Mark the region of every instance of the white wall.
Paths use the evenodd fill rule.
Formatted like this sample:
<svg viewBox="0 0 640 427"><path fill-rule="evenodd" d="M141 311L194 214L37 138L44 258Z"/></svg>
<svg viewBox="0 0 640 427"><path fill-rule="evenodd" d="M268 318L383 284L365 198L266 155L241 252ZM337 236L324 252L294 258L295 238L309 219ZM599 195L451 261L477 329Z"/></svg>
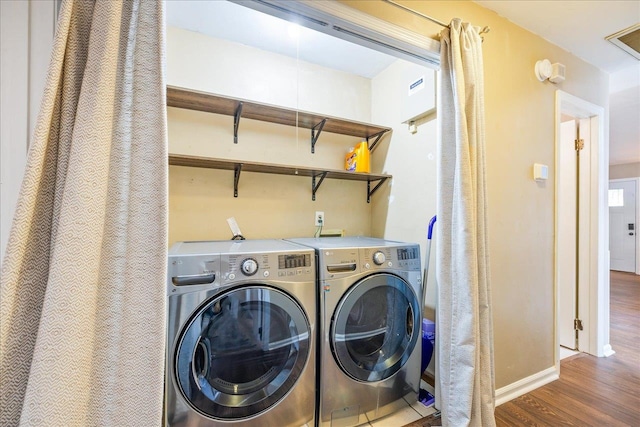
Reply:
<svg viewBox="0 0 640 427"><path fill-rule="evenodd" d="M435 71L399 59L372 80L372 118L375 122L393 128L392 137L386 138L372 154L372 164L383 171L393 174L393 180L377 193L373 202L372 223L373 234L388 239L420 243L423 264L427 246L427 231L429 220L436 214L436 191L437 127L434 113L419 121L418 133L410 134L407 124L401 123L408 118L403 107L408 103L408 83L413 80L411 76L425 76L429 83L425 89L410 96L424 98L427 111L432 111L435 106ZM434 320L435 298L435 240L431 249L430 271L427 283L426 316Z"/></svg>
<svg viewBox="0 0 640 427"><path fill-rule="evenodd" d="M3 255L8 240L12 220L25 167L29 142L36 120L44 87L53 39L55 22L55 1L34 1L2 0L0 4L0 254Z"/></svg>
<svg viewBox="0 0 640 427"><path fill-rule="evenodd" d="M435 115L435 103L436 91L434 70L404 61L398 60L372 80L372 119L379 123L393 128L392 136L386 140L372 155L372 163L388 173L393 173L393 180L376 194L372 212L372 229L375 236L395 240L420 243L421 259L424 268L427 246L427 233L429 220L436 214L436 189L437 129ZM436 289L435 272L435 248L437 242L432 240L424 306L424 317L435 320ZM411 134L405 121L423 110L430 112L427 116L417 120L418 132ZM428 83L424 89L409 96L409 85L423 75ZM433 356L427 369L433 376L435 367L435 359ZM406 105L412 105L411 112L407 112ZM424 105L424 109L414 107L420 103ZM422 102L416 102L418 96Z"/></svg>
<svg viewBox="0 0 640 427"><path fill-rule="evenodd" d="M227 239L232 237L225 219L234 216L246 238L274 238L311 236L315 233L314 216L316 210L325 211L325 229L345 229L347 235L371 235L371 204L366 203L366 183L326 179L318 190L315 203L311 199L311 178L249 173L241 173L238 198L233 198L233 172L171 166L169 181L169 244L182 240ZM371 80L362 77L337 71L247 46L221 40L169 26L167 33L167 84L240 98L365 122L371 122ZM314 166L331 169L343 169L345 153L360 139L324 132L320 135L314 155L310 151L310 130L242 119L239 128L239 144L233 144L233 117L174 108L168 108L169 152L221 158L290 165Z"/></svg>

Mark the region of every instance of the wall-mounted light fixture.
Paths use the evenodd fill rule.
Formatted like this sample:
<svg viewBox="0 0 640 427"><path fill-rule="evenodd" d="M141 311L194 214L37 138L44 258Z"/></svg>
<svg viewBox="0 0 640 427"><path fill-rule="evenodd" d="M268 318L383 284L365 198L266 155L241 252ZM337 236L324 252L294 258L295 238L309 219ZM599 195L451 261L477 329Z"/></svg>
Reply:
<svg viewBox="0 0 640 427"><path fill-rule="evenodd" d="M563 64L557 63L552 64L548 59L544 59L536 62L535 67L535 74L539 81L543 81L548 79L551 83L559 83L565 80L565 67Z"/></svg>

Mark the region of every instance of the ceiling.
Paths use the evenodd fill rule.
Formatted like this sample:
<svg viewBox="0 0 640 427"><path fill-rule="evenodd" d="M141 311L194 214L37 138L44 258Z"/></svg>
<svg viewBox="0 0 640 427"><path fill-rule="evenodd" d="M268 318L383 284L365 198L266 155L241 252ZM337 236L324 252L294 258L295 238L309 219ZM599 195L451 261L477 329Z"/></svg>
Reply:
<svg viewBox="0 0 640 427"><path fill-rule="evenodd" d="M232 2L222 1L181 0L183 1L167 1L166 6L167 24L173 26L269 51L297 59L369 78L373 78L397 59L386 54L304 27Z"/></svg>
<svg viewBox="0 0 640 427"><path fill-rule="evenodd" d="M640 162L640 61L605 39L605 37L638 23L640 19L640 0L607 1L493 0L476 0L475 3L492 10L519 26L570 52L610 74L610 164ZM183 1L167 1L167 24L248 45L371 78L387 67L396 58L293 24L283 25L281 20L230 2L220 1Z"/></svg>
<svg viewBox="0 0 640 427"><path fill-rule="evenodd" d="M610 35L640 23L640 1L635 0L613 1L583 1L501 0L475 0L475 3L492 10L515 24L536 34L591 64L610 74L610 124L610 164L618 164L640 162L640 61L605 39Z"/></svg>

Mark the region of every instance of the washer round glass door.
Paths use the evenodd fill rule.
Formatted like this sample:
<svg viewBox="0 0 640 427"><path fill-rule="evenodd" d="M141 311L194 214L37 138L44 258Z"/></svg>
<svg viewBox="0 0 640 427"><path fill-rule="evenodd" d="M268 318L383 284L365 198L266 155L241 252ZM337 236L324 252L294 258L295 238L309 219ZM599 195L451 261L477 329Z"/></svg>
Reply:
<svg viewBox="0 0 640 427"><path fill-rule="evenodd" d="M376 274L362 279L350 288L341 299L332 318L330 337L332 350L338 364L345 373L356 380L370 382L383 380L398 372L406 362L413 351L418 340L420 328L420 315L418 298L407 283L397 276L389 274Z"/></svg>
<svg viewBox="0 0 640 427"><path fill-rule="evenodd" d="M177 345L174 369L177 382L183 395L193 408L211 418L225 420L249 417L264 411L279 401L294 385L301 374L308 358L310 347L310 329L307 317L297 302L283 292L263 286L250 286L232 290L214 297L197 311L183 331Z"/></svg>

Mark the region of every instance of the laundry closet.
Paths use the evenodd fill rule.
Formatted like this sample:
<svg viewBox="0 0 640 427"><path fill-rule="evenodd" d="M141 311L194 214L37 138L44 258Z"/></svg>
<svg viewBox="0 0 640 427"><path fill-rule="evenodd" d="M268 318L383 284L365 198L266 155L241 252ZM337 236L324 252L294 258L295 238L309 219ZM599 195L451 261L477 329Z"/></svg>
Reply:
<svg viewBox="0 0 640 427"><path fill-rule="evenodd" d="M360 391L348 376L325 360L316 378L342 378L341 401L320 398L320 424L355 425L393 413L406 403L401 396L418 392L420 352L415 350L422 313L421 255L426 253L427 224L436 211L436 72L420 60L401 58L325 34L229 1L167 4L167 102L169 149L169 243L202 241L228 241L233 238L246 238L249 243L264 239L291 239L324 236L368 236L397 241L327 240L329 247L342 243L349 268L343 291L330 279L326 286L335 288L331 298L347 299L347 289L365 289L364 283L377 267L385 280L372 282L375 304L388 305L374 312L387 314L359 320L357 335L348 328L334 337L332 320L318 313L318 342L311 340L312 349L322 352L344 341L352 352L361 343L375 341L394 324L402 341L388 357L399 371L372 366ZM233 261L195 272L209 280L236 281L253 275L291 280L301 271L290 271L261 253L246 253L237 243L232 244ZM179 296L183 281L194 280L193 271L184 269L201 254L183 252L179 243L169 251L176 257L170 264L169 312L183 305ZM347 171L350 151L368 159L369 171ZM177 396L168 414L175 421L191 413ZM425 316L433 318L434 284L427 287ZM169 351L167 369L181 373L183 364ZM196 322L204 341L210 341L208 322ZM227 294L199 296L217 302L223 307ZM356 295L353 310L374 303ZM330 305L330 299L318 293L320 312ZM181 332L173 346L189 349ZM205 265L215 266L216 258L209 250ZM207 407L213 418L225 417L224 413ZM400 241L422 245L396 248ZM277 408L260 416L279 417ZM210 374L206 364L201 366L203 378ZM183 380L181 388L191 390L190 381ZM278 281L264 286L265 290L285 282ZM292 403L286 402L275 407L285 410ZM368 404L357 400L370 393ZM368 241L369 249L354 249ZM380 381L388 381L388 386L375 386ZM330 268L320 263L318 272Z"/></svg>
<svg viewBox="0 0 640 427"><path fill-rule="evenodd" d="M227 218L234 217L246 238L312 237L317 230L314 224L315 211L325 212L324 231L344 231L345 236L366 235L420 243L424 250L428 220L435 212L436 141L435 100L435 73L433 69L366 48L293 24L234 3L217 1L167 5L167 82L169 86L300 112L362 124L390 130L384 133L371 153L371 174L389 176L383 183L330 178L317 175L314 201L311 176L281 175L289 172L263 173L240 171L238 178L232 165L198 167L170 166L169 244L185 240L228 239L233 235L227 223ZM312 153L312 129L240 117L236 126L234 115L218 114L185 108L168 107L169 152L173 154L255 163L335 171L344 171L345 153L367 137L320 131ZM411 133L407 119L411 118L404 105L410 99L422 98L425 110L417 112L416 133ZM421 79L419 86L410 96L411 84ZM237 130L237 143L234 143L234 126ZM372 195L367 194L380 183Z"/></svg>

